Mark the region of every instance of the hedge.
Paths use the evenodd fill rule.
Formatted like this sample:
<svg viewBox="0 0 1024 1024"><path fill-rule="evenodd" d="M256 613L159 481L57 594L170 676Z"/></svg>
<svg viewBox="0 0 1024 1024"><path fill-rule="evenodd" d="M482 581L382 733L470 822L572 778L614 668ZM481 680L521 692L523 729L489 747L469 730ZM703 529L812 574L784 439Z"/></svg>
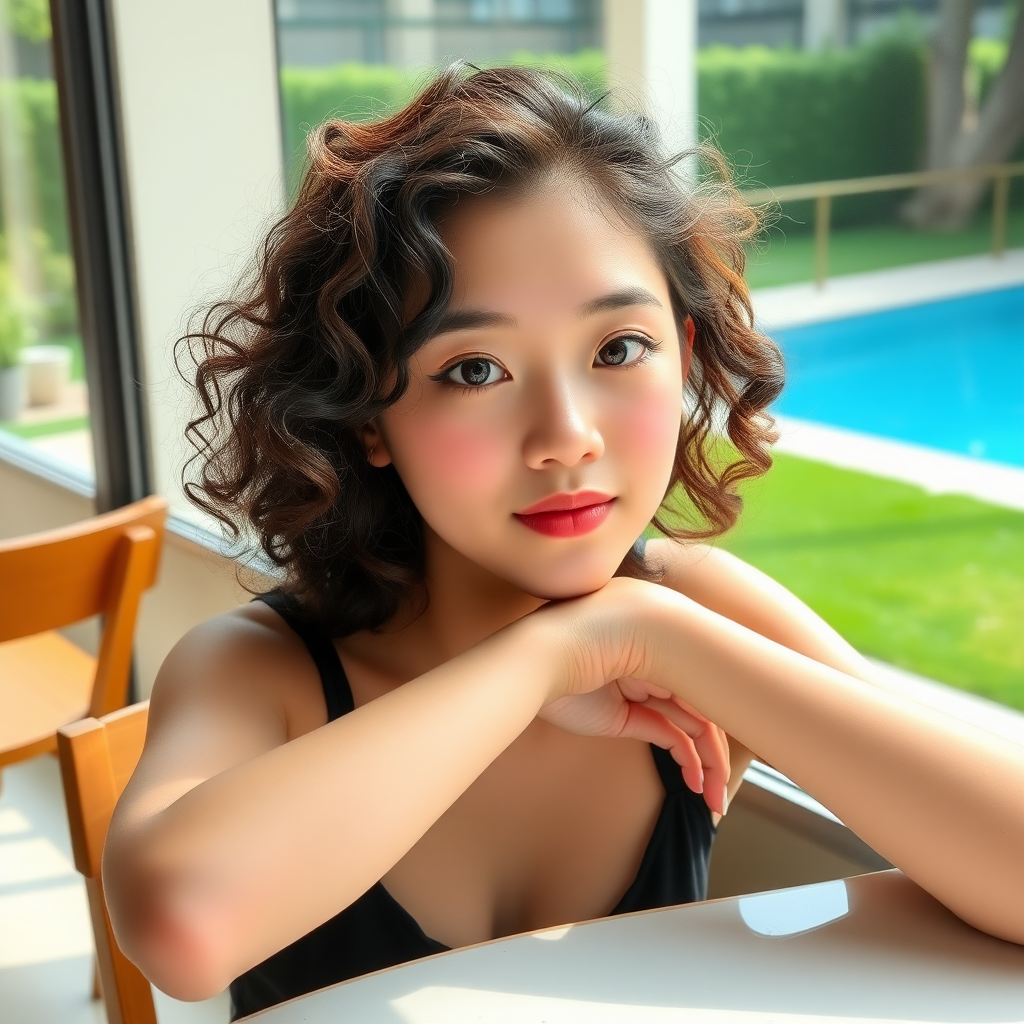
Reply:
<svg viewBox="0 0 1024 1024"><path fill-rule="evenodd" d="M329 117L355 121L367 121L387 114L406 104L430 80L429 72L409 78L400 69L388 66L345 63L327 68L282 67L280 72L284 137L289 189L294 194L305 165L305 138L310 129ZM571 55L543 55L521 52L513 55L507 63L546 68L559 72L575 79L596 98L604 89L604 56L600 50L587 50Z"/></svg>
<svg viewBox="0 0 1024 1024"><path fill-rule="evenodd" d="M779 184L910 170L919 165L925 117L924 50L922 43L908 32L846 50L814 54L791 50L708 48L698 53L699 109L703 135L724 150L748 184ZM281 68L281 89L290 185L294 188L302 168L306 132L328 116L367 121L407 103L428 77L410 78L395 67L343 63L331 68ZM45 248L55 254L68 254L69 247L55 82L24 78L0 83L0 101L16 116L24 143L41 226L48 239ZM552 68L577 79L593 97L605 91L604 56L599 50L590 50L571 55L514 54L512 63ZM971 43L970 65L982 99L1006 58L1006 43L977 39ZM871 197L853 211L861 216L882 212L890 199ZM837 204L838 220L850 213Z"/></svg>
<svg viewBox="0 0 1024 1024"><path fill-rule="evenodd" d="M34 191L35 215L36 222L49 238L56 252L69 252L69 244L56 89L55 81L27 78L0 81L0 101L4 114L12 116L24 149L28 185Z"/></svg>
<svg viewBox="0 0 1024 1024"><path fill-rule="evenodd" d="M969 87L976 90L979 101L983 101L1006 59L1009 46L1005 40L985 39L975 39L971 41L969 50L968 79Z"/></svg>
<svg viewBox="0 0 1024 1024"><path fill-rule="evenodd" d="M21 147L23 178L21 185L32 208L29 219L34 228L29 241L37 262L42 290L38 304L31 305L30 320L44 339L74 331L77 315L62 161L56 87L54 81L26 77L13 80L0 81L0 112L13 130L4 140L6 146L14 139ZM7 239L5 233L0 233L0 265L6 270ZM0 188L4 184L0 167ZM0 210L0 230L4 224Z"/></svg>
<svg viewBox="0 0 1024 1024"><path fill-rule="evenodd" d="M306 136L310 129L330 117L353 121L366 121L396 109L407 103L415 92L416 81L408 79L398 68L350 63L327 68L308 68L282 67L280 71L281 97L285 152L288 168L289 184L293 192L302 169Z"/></svg>
<svg viewBox="0 0 1024 1024"><path fill-rule="evenodd" d="M699 53L699 113L705 134L740 165L748 165L748 177L769 185L857 177L908 170L917 165L922 150L926 105L923 49L910 39L891 37L858 48L817 54L753 47L738 49L715 47Z"/></svg>
<svg viewBox="0 0 1024 1024"><path fill-rule="evenodd" d="M698 59L698 97L702 134L719 146L735 165L738 177L750 184L778 185L910 171L918 167L922 153L926 112L925 54L921 44L906 36L890 36L856 48L818 53L750 47L742 49L715 47L700 52ZM835 223L878 219L888 214L899 199L891 193L848 199L834 204L833 217ZM809 205L793 206L786 211L802 220L808 219Z"/></svg>
<svg viewBox="0 0 1024 1024"><path fill-rule="evenodd" d="M717 144L751 183L778 184L911 170L917 166L922 148L925 113L924 51L919 41L906 33L847 50L813 54L790 50L713 47L698 52L699 112L703 137ZM294 189L302 170L305 132L329 115L365 121L407 103L422 82L406 78L398 69L345 63L329 69L283 68L281 74L290 186ZM579 80L596 97L604 91L604 60L601 51L584 51L571 57L516 54L511 62L557 69ZM873 197L836 204L835 219L864 219L891 209L892 197Z"/></svg>

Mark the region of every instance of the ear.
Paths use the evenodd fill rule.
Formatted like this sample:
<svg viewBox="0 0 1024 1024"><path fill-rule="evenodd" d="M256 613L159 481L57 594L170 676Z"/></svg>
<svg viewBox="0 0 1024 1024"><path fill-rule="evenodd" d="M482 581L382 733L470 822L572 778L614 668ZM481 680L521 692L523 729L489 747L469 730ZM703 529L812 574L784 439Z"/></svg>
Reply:
<svg viewBox="0 0 1024 1024"><path fill-rule="evenodd" d="M692 317L688 315L684 322L685 338L682 354L682 378L684 385L688 377L692 358L693 347L695 335L695 325Z"/></svg>
<svg viewBox="0 0 1024 1024"><path fill-rule="evenodd" d="M377 468L382 468L390 464L392 460L383 436L376 421L372 421L363 427L361 437L366 453L367 462Z"/></svg>

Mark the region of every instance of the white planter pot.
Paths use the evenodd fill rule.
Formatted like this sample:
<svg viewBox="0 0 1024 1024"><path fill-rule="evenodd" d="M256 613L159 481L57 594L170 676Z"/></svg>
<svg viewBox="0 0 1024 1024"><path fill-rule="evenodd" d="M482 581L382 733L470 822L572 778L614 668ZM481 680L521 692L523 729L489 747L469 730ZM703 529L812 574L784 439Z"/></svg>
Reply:
<svg viewBox="0 0 1024 1024"><path fill-rule="evenodd" d="M22 350L22 362L26 369L28 398L29 404L33 406L55 404L63 398L70 378L71 352L69 348L59 345L33 345Z"/></svg>
<svg viewBox="0 0 1024 1024"><path fill-rule="evenodd" d="M20 416L26 405L27 395L25 366L19 366L0 369L0 422L14 421Z"/></svg>

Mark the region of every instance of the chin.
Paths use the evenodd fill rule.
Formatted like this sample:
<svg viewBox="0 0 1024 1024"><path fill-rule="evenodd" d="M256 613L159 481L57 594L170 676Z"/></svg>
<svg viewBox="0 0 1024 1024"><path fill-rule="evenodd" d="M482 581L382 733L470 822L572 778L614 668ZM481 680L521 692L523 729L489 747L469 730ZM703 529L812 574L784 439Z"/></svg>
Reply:
<svg viewBox="0 0 1024 1024"><path fill-rule="evenodd" d="M521 579L512 581L528 594L544 601L565 600L585 596L601 589L613 578L619 563L615 565L575 572L548 573L525 580Z"/></svg>

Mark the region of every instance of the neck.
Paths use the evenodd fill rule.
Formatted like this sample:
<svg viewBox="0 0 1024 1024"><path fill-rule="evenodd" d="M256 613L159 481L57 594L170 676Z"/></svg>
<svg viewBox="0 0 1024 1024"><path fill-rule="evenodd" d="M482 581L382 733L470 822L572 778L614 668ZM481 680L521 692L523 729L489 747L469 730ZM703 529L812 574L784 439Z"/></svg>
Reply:
<svg viewBox="0 0 1024 1024"><path fill-rule="evenodd" d="M451 547L428 527L424 525L425 565L425 591L414 594L397 616L378 633L362 633L347 639L344 646L362 660L376 664L382 672L401 678L413 678L455 657L498 630L543 605L544 600L529 594L487 571Z"/></svg>
<svg viewBox="0 0 1024 1024"><path fill-rule="evenodd" d="M445 661L457 655L503 627L540 607L545 602L487 571L452 548L428 528L425 532L428 606L420 621L426 636L430 637Z"/></svg>

